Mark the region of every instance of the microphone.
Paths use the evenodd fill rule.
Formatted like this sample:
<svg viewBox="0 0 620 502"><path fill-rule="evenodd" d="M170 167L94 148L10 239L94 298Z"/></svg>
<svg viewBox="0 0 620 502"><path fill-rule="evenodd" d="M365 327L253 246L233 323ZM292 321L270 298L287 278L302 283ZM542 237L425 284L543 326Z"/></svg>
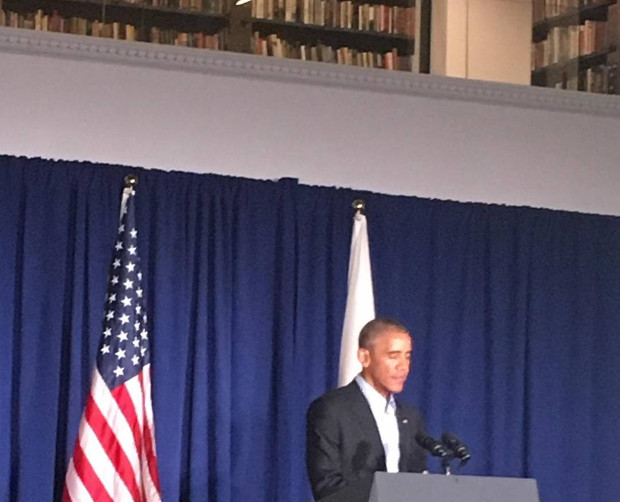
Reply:
<svg viewBox="0 0 620 502"><path fill-rule="evenodd" d="M445 457L449 454L447 449L438 441L432 437L419 432L415 437L416 442L423 448L430 452L434 456L441 457Z"/></svg>
<svg viewBox="0 0 620 502"><path fill-rule="evenodd" d="M471 456L467 448L456 436L448 432L444 432L446 433L442 434L441 441L446 445L448 449L452 450L457 458L461 460L462 464L466 463L471 457Z"/></svg>

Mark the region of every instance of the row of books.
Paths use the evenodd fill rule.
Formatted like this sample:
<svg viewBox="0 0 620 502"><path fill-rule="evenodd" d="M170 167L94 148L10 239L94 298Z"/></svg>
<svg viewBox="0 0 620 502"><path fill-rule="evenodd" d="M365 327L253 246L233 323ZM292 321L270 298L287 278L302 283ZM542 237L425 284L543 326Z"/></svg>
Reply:
<svg viewBox="0 0 620 502"><path fill-rule="evenodd" d="M316 25L334 28L341 28L368 31L374 31L407 35L413 39L415 35L415 23L416 11L415 7L403 7L380 4L360 3L349 0L253 0L252 5L252 17L261 19L276 20Z"/></svg>
<svg viewBox="0 0 620 502"><path fill-rule="evenodd" d="M292 43L279 37L275 34L263 36L256 31L253 45L255 54L311 61L332 63L369 68L378 68L391 70L412 71L412 56L400 56L395 49L383 53L357 50L349 47L332 47L321 43L313 44L302 44Z"/></svg>
<svg viewBox="0 0 620 502"><path fill-rule="evenodd" d="M187 33L154 27L149 29L137 28L133 25L117 22L106 23L96 20L92 21L82 18L73 17L69 18L64 18L55 13L50 16L39 10L35 13L29 14L21 14L16 12L0 10L0 26L6 26L43 31L47 31L132 41L141 41L171 45L184 46L216 50L221 48L220 34L210 35L202 33Z"/></svg>
<svg viewBox="0 0 620 502"><path fill-rule="evenodd" d="M225 2L221 0L124 0L116 3L125 3L135 5L143 5L153 7L160 7L183 10L202 11L216 13L223 13L225 6Z"/></svg>
<svg viewBox="0 0 620 502"><path fill-rule="evenodd" d="M553 64L567 61L580 56L588 55L601 50L612 45L606 37L606 22L586 21L581 25L554 27L550 30L546 40L532 44L532 70L544 67Z"/></svg>
<svg viewBox="0 0 620 502"><path fill-rule="evenodd" d="M534 23L542 21L546 19L565 14L577 12L579 8L600 4L608 0L534 0L533 5L533 19Z"/></svg>
<svg viewBox="0 0 620 502"><path fill-rule="evenodd" d="M157 7L165 7L183 9L195 9L199 10L203 8L203 0L125 0L121 3L137 4L142 5L147 5Z"/></svg>
<svg viewBox="0 0 620 502"><path fill-rule="evenodd" d="M607 16L606 37L610 45L619 46L620 38L620 5L616 4L610 5L607 11Z"/></svg>
<svg viewBox="0 0 620 502"><path fill-rule="evenodd" d="M614 83L617 73L617 65L600 65L592 68L589 68L584 72L580 74L573 74L562 81L555 84L555 88L559 89L578 90L589 92L604 94L614 94Z"/></svg>

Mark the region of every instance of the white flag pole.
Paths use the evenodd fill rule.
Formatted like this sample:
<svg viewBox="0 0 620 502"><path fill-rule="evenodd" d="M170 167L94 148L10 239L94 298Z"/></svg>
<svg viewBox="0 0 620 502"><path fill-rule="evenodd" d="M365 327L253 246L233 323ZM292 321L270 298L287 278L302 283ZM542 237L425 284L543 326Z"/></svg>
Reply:
<svg viewBox="0 0 620 502"><path fill-rule="evenodd" d="M375 317L374 297L373 290L366 216L362 212L364 208L364 201L356 200L353 204L355 210L349 262L347 299L341 343L338 386L347 385L361 370L361 366L357 358L359 332L364 325Z"/></svg>

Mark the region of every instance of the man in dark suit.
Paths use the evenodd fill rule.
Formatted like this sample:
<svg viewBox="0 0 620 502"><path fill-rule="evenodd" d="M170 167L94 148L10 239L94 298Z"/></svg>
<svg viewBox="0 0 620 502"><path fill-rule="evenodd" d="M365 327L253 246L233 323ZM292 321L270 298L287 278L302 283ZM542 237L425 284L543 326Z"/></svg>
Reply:
<svg viewBox="0 0 620 502"><path fill-rule="evenodd" d="M345 494L355 484L369 486L374 472L380 471L395 472L423 472L426 468L426 453L415 441L416 433L424 433L423 422L418 411L395 400L394 395L402 390L410 369L412 342L407 329L396 321L378 318L366 324L360 332L358 358L362 366L362 371L350 384L326 393L311 404L307 414L307 441L306 460L308 473L314 497L318 500L330 495L332 500L352 501L352 496L342 496L339 500L337 493Z"/></svg>

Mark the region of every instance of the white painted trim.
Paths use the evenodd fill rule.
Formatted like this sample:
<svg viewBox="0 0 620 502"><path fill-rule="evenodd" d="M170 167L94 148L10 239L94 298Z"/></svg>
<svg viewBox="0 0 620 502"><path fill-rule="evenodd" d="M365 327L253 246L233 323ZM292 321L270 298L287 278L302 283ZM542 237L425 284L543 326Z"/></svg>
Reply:
<svg viewBox="0 0 620 502"><path fill-rule="evenodd" d="M185 72L194 72L235 77L255 78L303 83L309 85L345 87L349 89L410 95L422 97L556 111L620 118L620 99L610 96L491 82L476 81L439 76L341 66L334 64L317 63L244 54L105 39L4 27L0 27L0 50L13 53L55 57L148 67Z"/></svg>

